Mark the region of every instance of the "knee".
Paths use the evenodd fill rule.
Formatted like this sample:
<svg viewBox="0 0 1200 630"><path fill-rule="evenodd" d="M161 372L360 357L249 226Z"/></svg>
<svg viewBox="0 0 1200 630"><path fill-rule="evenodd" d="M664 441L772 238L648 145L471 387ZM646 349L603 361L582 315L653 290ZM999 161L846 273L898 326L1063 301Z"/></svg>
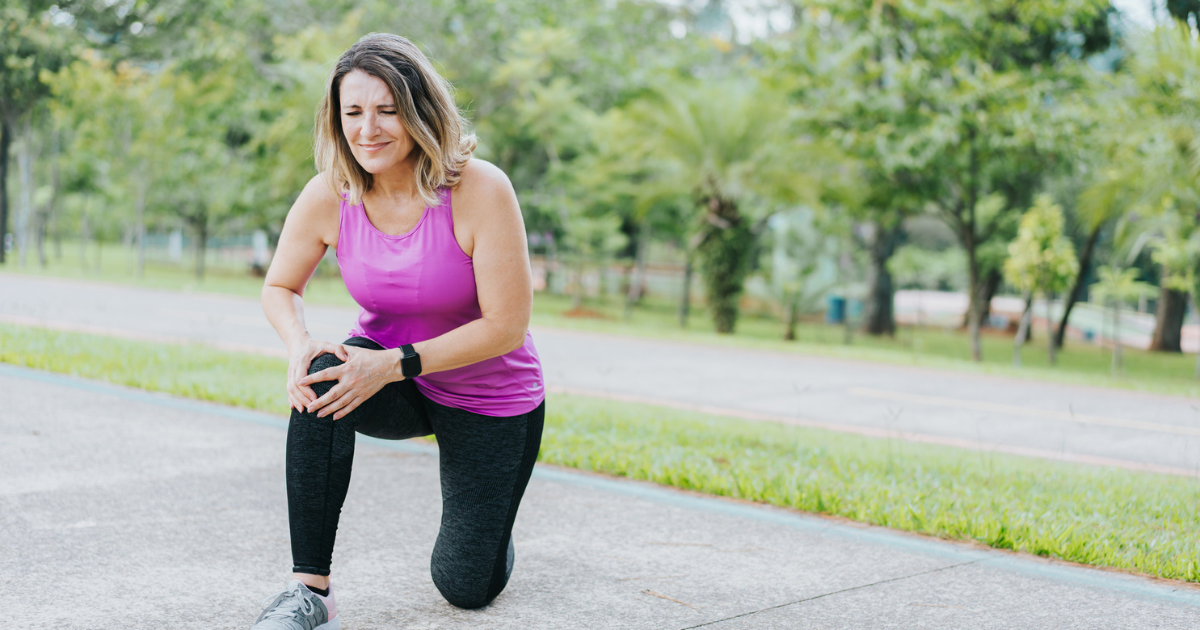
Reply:
<svg viewBox="0 0 1200 630"><path fill-rule="evenodd" d="M479 558L470 559L462 554L449 553L441 540L436 544L431 562L431 572L434 583L447 602L459 608L470 609L480 608L489 604L504 590L511 575L514 557L514 548L510 537L507 547L506 553L502 553L493 563L478 562Z"/></svg>
<svg viewBox="0 0 1200 630"><path fill-rule="evenodd" d="M324 353L314 358L310 364L308 374L310 375L328 368L344 364L337 356L331 353Z"/></svg>
<svg viewBox="0 0 1200 630"><path fill-rule="evenodd" d="M494 596L488 596L488 584L478 585L471 585L468 581L449 578L444 576L440 577L435 570L433 578L435 585L446 601L456 607L466 609L476 609L485 606L491 602Z"/></svg>
<svg viewBox="0 0 1200 630"><path fill-rule="evenodd" d="M311 375L329 368L338 366L344 363L335 355L331 353L326 353L318 356L312 360L308 369L308 374ZM322 381L310 385L314 392L319 396L323 395L336 384L336 381Z"/></svg>

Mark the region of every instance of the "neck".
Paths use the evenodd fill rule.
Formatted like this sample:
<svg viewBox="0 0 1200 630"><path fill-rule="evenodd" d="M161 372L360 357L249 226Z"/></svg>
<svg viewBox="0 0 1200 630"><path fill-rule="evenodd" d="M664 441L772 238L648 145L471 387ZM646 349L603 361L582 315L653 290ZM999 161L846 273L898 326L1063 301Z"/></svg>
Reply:
<svg viewBox="0 0 1200 630"><path fill-rule="evenodd" d="M416 157L410 154L405 160L388 170L374 175L371 196L392 200L402 201L416 198L418 194L416 175Z"/></svg>

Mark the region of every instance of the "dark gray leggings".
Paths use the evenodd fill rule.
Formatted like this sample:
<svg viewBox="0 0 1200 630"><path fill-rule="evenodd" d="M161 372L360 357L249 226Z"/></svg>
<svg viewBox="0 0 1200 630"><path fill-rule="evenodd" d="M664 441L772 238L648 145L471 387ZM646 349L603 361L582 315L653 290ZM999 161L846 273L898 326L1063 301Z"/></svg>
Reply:
<svg viewBox="0 0 1200 630"><path fill-rule="evenodd" d="M396 440L435 434L438 445L443 510L439 534L433 550L431 568L434 583L449 603L467 609L486 605L504 589L511 573L514 556L510 533L539 449L544 417L544 401L530 413L509 417L490 417L438 404L425 397L411 380L390 383L342 419L319 418L313 413L292 411L288 433L286 475L294 572L328 575L338 521L350 481L356 432L378 438ZM332 354L323 354L313 361L309 374L343 363ZM368 339L354 336L344 344L375 350L384 349ZM325 394L337 381L326 381L311 386L318 396Z"/></svg>

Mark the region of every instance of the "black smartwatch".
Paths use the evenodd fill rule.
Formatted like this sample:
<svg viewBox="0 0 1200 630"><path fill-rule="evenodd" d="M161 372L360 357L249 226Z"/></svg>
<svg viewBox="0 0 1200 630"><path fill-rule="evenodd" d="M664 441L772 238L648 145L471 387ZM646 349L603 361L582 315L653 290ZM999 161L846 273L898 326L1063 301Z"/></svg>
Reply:
<svg viewBox="0 0 1200 630"><path fill-rule="evenodd" d="M411 344L406 344L399 347L402 353L401 364L402 375L406 378L411 378L420 375L422 370L419 353L418 355Z"/></svg>

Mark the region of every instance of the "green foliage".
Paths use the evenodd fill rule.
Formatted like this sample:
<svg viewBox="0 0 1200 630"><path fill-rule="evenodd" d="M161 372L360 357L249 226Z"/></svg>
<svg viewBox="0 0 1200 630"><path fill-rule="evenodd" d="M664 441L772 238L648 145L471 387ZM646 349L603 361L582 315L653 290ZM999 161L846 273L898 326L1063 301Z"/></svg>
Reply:
<svg viewBox="0 0 1200 630"><path fill-rule="evenodd" d="M1122 304L1129 303L1154 290L1154 286L1144 282L1136 281L1139 273L1136 269L1119 270L1109 267L1103 267L1098 270L1099 280L1092 289L1092 296L1097 300L1103 302L1111 300L1117 309Z"/></svg>
<svg viewBox="0 0 1200 630"><path fill-rule="evenodd" d="M907 245L899 248L888 263L889 268L896 280L897 286L902 288L913 287L929 290L964 290L966 286L966 260L963 251L958 248L952 248L942 251L932 251L912 245Z"/></svg>
<svg viewBox="0 0 1200 630"><path fill-rule="evenodd" d="M822 186L818 173L825 167L817 158L823 145L813 140L789 135L787 106L782 96L754 81L729 79L705 81L672 81L646 97L632 103L620 114L626 118L631 142L628 151L640 167L636 195L647 205L666 199L691 198L694 211L692 227L717 331L732 332L737 320L737 305L754 239L751 222L765 218L770 210L783 204L818 203Z"/></svg>
<svg viewBox="0 0 1200 630"><path fill-rule="evenodd" d="M1072 244L1063 236L1063 220L1062 209L1047 195L1040 195L1021 219L1017 238L1008 247L1009 256L1004 265L1005 280L1020 291L1032 294L1041 293L1048 297L1066 288L1078 272L1078 264Z"/></svg>

